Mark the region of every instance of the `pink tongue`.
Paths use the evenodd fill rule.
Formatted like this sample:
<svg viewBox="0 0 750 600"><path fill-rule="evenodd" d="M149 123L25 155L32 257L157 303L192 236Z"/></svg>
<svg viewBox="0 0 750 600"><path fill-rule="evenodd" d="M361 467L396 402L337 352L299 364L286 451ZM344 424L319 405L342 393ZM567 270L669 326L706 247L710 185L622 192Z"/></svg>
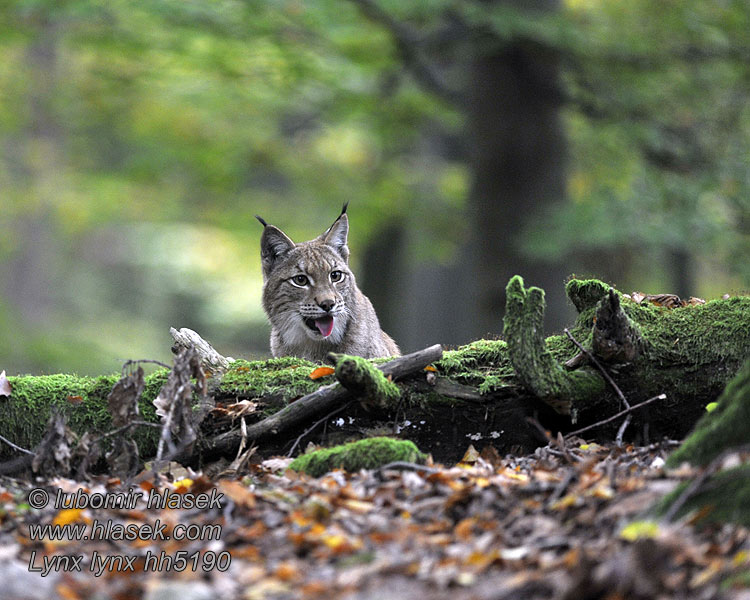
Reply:
<svg viewBox="0 0 750 600"><path fill-rule="evenodd" d="M328 337L332 332L334 320L330 315L325 317L319 318L314 320L315 325L320 332L323 337Z"/></svg>

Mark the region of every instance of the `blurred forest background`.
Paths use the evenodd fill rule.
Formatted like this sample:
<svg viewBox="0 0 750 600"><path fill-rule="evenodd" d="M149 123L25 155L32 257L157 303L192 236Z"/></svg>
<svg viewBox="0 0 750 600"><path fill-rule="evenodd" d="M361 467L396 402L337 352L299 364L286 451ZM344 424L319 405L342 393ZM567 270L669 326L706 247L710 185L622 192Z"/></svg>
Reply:
<svg viewBox="0 0 750 600"><path fill-rule="evenodd" d="M750 287L750 2L746 0L518 0L8 0L0 10L0 371L38 373L64 371L92 374L115 372L128 358L170 359L168 326L194 328L226 355L253 357L267 354L269 330L262 312L258 213L300 242L321 233L350 199L352 263L360 285L373 301L384 325L406 351L437 342L455 344L502 331L505 283L515 272L547 291L549 330L561 329L574 315L562 292L568 275L597 275L624 290L712 297Z"/></svg>

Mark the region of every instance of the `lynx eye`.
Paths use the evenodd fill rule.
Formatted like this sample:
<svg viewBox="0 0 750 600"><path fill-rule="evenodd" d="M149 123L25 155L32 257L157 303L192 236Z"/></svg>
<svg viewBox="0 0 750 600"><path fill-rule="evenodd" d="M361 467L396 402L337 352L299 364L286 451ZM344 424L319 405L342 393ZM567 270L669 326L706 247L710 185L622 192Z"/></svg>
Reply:
<svg viewBox="0 0 750 600"><path fill-rule="evenodd" d="M343 274L341 271L335 270L337 271L332 271L330 274L330 278L333 283L338 282L342 280L343 278Z"/></svg>
<svg viewBox="0 0 750 600"><path fill-rule="evenodd" d="M300 287L305 287L309 282L308 277L304 275L297 275L293 277L292 276L291 281L295 286Z"/></svg>

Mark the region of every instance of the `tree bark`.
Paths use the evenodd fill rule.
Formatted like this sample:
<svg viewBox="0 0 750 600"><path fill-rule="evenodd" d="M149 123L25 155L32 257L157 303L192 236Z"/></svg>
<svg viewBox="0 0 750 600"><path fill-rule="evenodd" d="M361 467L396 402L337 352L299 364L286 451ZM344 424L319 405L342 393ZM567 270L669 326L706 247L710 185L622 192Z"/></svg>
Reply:
<svg viewBox="0 0 750 600"><path fill-rule="evenodd" d="M548 291L547 331L560 330L570 318L561 285L569 273L563 261L547 261L530 257L523 249L524 235L543 215L566 198L566 142L559 116L558 68L556 58L548 51L530 40L517 38L495 51L478 50L470 70L471 99L467 108L467 148L471 148L470 163L473 179L469 200L469 215L472 225L472 262L476 291L471 320L467 324L473 338L495 333L505 306L505 283L515 272ZM555 1L542 1L536 9L555 10L559 4Z"/></svg>

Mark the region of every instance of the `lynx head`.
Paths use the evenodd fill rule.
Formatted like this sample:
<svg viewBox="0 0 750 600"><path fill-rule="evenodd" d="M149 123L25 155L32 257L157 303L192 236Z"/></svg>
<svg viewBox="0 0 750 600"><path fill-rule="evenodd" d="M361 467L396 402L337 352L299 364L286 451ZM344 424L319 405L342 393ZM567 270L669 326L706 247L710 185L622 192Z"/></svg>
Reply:
<svg viewBox="0 0 750 600"><path fill-rule="evenodd" d="M269 225L261 218L257 217L264 226L261 242L261 258L264 284L263 289L263 307L273 326L281 332L287 344L308 344L312 341L324 341L334 344L339 343L345 334L351 314L348 302L356 285L353 275L348 266L349 250L347 245L348 221L345 204L339 217L323 234L313 240L296 244L277 227Z"/></svg>

